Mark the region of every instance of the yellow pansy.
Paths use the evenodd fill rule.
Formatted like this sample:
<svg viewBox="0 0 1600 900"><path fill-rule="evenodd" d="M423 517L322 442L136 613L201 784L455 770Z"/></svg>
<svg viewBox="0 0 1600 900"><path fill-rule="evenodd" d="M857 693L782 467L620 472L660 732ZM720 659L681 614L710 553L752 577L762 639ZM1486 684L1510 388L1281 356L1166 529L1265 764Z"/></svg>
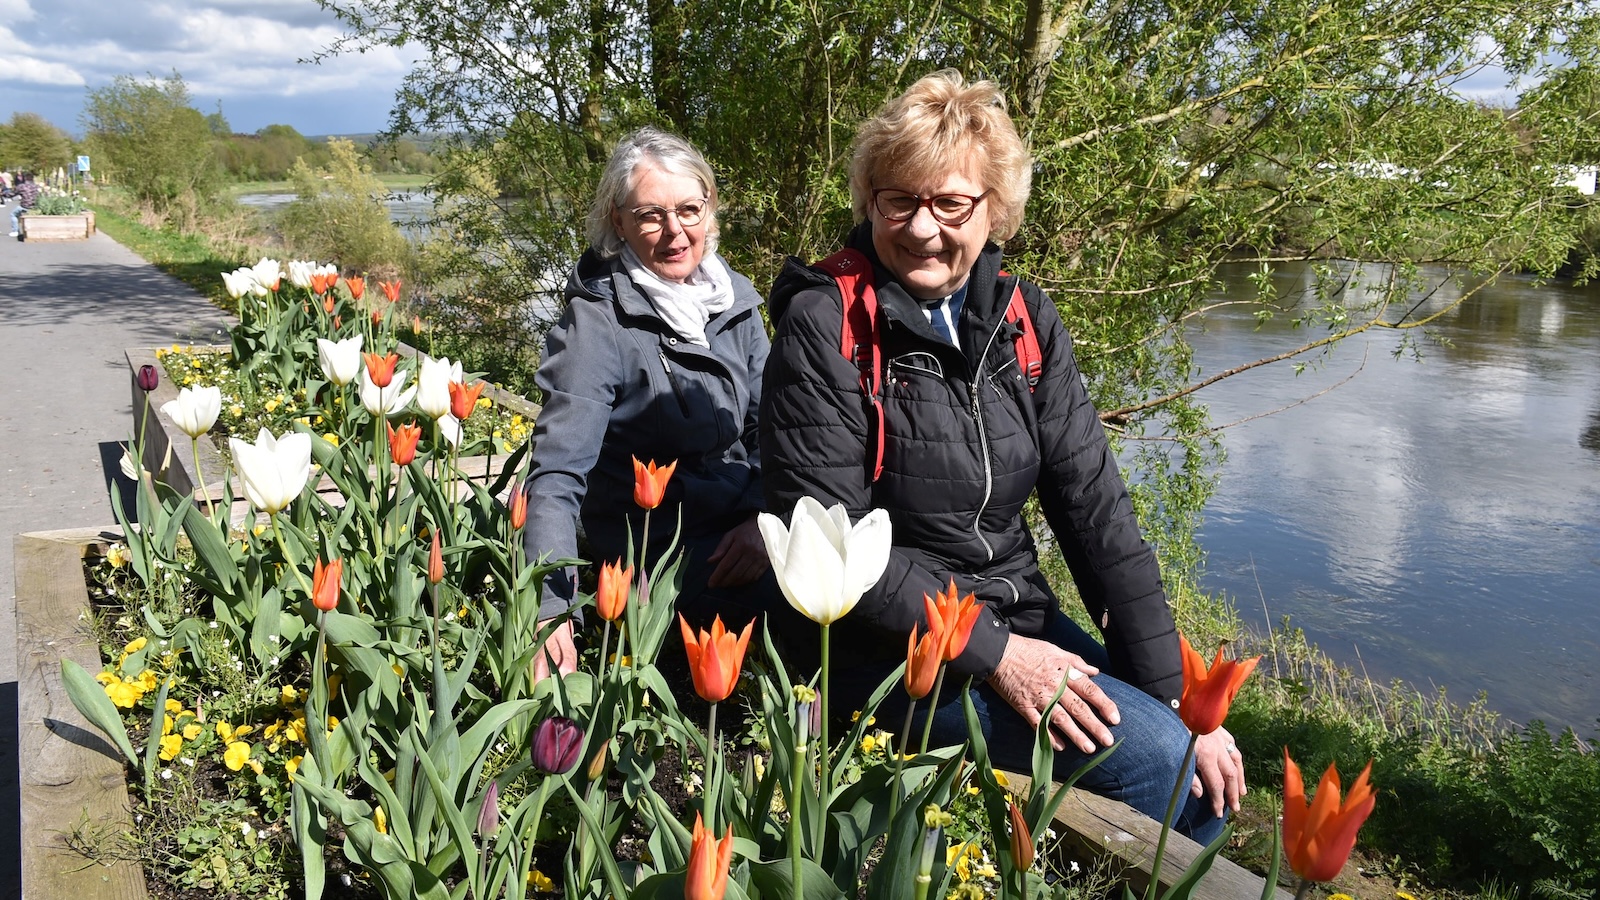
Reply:
<svg viewBox="0 0 1600 900"><path fill-rule="evenodd" d="M170 714L163 714L163 725L162 734L167 735L173 732L175 721Z"/></svg>
<svg viewBox="0 0 1600 900"><path fill-rule="evenodd" d="M165 703L165 710L169 713L180 716L188 711L182 703L174 699L168 698Z"/></svg>
<svg viewBox="0 0 1600 900"><path fill-rule="evenodd" d="M196 723L191 723L182 729L183 740L192 741L198 738L203 731L203 727Z"/></svg>
<svg viewBox="0 0 1600 900"><path fill-rule="evenodd" d="M137 676L137 684L146 692L154 690L158 684L158 679L154 672L146 669Z"/></svg>
<svg viewBox="0 0 1600 900"><path fill-rule="evenodd" d="M527 878L527 883L535 892L544 893L549 893L554 892L555 888L554 881L535 868L530 871Z"/></svg>
<svg viewBox="0 0 1600 900"><path fill-rule="evenodd" d="M230 770L239 771L250 758L251 750L251 745L242 741L233 741L227 745L224 755L224 763Z"/></svg>
<svg viewBox="0 0 1600 900"><path fill-rule="evenodd" d="M322 435L323 439L334 446L338 446L340 442L339 436L335 433L329 432Z"/></svg>
<svg viewBox="0 0 1600 900"><path fill-rule="evenodd" d="M302 755L297 755L292 757L285 762L285 768L288 775L292 778L296 773L301 764L303 757Z"/></svg>
<svg viewBox="0 0 1600 900"><path fill-rule="evenodd" d="M869 734L863 737L860 745L861 749L864 754L871 754L877 748L878 742L874 736Z"/></svg>
<svg viewBox="0 0 1600 900"><path fill-rule="evenodd" d="M281 405L280 401L276 399L269 399L264 405L264 410L269 413L275 412L277 408Z"/></svg>
<svg viewBox="0 0 1600 900"><path fill-rule="evenodd" d="M108 548L106 554L106 560L115 569L122 568L131 562L131 551L125 544L117 543Z"/></svg>
<svg viewBox="0 0 1600 900"><path fill-rule="evenodd" d="M135 683L119 680L106 684L105 689L107 694L116 706L132 709L142 697L145 692Z"/></svg>
<svg viewBox="0 0 1600 900"><path fill-rule="evenodd" d="M973 868L973 873L979 877L992 879L998 877L998 872L992 864L988 863L984 863Z"/></svg>
<svg viewBox="0 0 1600 900"><path fill-rule="evenodd" d="M95 675L95 680L104 685L108 685L114 682L121 681L120 677L111 672L103 670Z"/></svg>
<svg viewBox="0 0 1600 900"><path fill-rule="evenodd" d="M170 761L178 756L181 751L183 740L181 736L176 734L161 737L159 755L163 761Z"/></svg>
<svg viewBox="0 0 1600 900"><path fill-rule="evenodd" d="M1008 776L1002 771L998 769L992 769L991 772L997 784L1002 788L1008 788L1010 785Z"/></svg>
<svg viewBox="0 0 1600 900"><path fill-rule="evenodd" d="M229 410L231 417L236 418L242 416L244 411L242 406L236 404L229 407Z"/></svg>
<svg viewBox="0 0 1600 900"><path fill-rule="evenodd" d="M298 702L299 698L299 692L293 687L289 685L283 685L280 691L279 703L283 706L291 706Z"/></svg>

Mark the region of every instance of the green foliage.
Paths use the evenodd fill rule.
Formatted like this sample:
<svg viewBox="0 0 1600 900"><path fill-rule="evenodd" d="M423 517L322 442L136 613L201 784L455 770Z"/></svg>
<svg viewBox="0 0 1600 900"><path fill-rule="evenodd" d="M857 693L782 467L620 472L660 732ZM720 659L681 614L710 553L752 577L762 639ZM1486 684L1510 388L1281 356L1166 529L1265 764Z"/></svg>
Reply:
<svg viewBox="0 0 1600 900"><path fill-rule="evenodd" d="M215 198L221 174L213 150L213 137L205 116L191 106L188 88L176 71L165 80L141 80L125 75L117 76L109 85L88 91L83 114L88 133L87 139L100 161L95 165L98 176L125 184L138 199L152 205L157 212L173 217L181 225L192 224L201 207Z"/></svg>
<svg viewBox="0 0 1600 900"><path fill-rule="evenodd" d="M392 275L398 262L403 270L409 247L390 217L383 201L385 189L348 140L330 141L331 159L326 169L314 169L300 158L289 172L298 197L283 210L278 223L284 240L292 253L306 258L336 260L345 271Z"/></svg>
<svg viewBox="0 0 1600 900"><path fill-rule="evenodd" d="M53 193L47 193L40 196L33 212L39 215L71 215L83 212L86 205L76 196Z"/></svg>
<svg viewBox="0 0 1600 900"><path fill-rule="evenodd" d="M30 170L41 174L54 171L58 167L71 167L74 147L67 135L39 115L31 112L16 112L8 123L0 124L0 167L10 171Z"/></svg>

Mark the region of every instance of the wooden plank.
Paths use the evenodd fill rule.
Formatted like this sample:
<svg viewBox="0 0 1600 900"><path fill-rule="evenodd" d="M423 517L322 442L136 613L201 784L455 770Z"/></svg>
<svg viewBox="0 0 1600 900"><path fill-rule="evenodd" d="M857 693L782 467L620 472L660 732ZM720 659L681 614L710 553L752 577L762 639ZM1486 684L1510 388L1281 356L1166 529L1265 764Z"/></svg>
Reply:
<svg viewBox="0 0 1600 900"><path fill-rule="evenodd" d="M1160 836L1160 824L1123 803L1073 788L1058 808L1054 818L1056 834L1064 842L1066 854L1082 862L1093 862L1110 855L1121 869L1119 874L1138 894L1150 884L1151 870ZM1256 900L1264 895L1265 879L1219 855L1192 895L1197 900ZM1176 832L1169 835L1160 877L1162 891L1173 885L1204 848ZM1019 794L1028 792L1032 780L1026 775L1006 772L1012 790ZM1292 900L1291 893L1279 887L1273 893L1275 900Z"/></svg>
<svg viewBox="0 0 1600 900"><path fill-rule="evenodd" d="M70 702L61 679L61 660L70 658L92 673L101 668L97 645L84 622L90 606L82 572L86 546L121 536L113 528L17 535L14 541L17 634L19 757L21 797L23 894L27 897L90 900L145 900L148 891L138 862L111 857L94 860L72 848L74 842L111 848L133 829L123 761L119 755Z"/></svg>

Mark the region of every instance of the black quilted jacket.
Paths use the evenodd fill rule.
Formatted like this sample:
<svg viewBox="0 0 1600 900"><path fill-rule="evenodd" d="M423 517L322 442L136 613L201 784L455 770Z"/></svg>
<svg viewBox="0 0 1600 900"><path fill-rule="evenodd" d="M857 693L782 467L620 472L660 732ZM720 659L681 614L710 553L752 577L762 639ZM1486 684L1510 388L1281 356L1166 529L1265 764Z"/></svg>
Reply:
<svg viewBox="0 0 1600 900"><path fill-rule="evenodd" d="M960 324L962 350L938 338L914 300L877 264L866 222L852 234L850 244L871 258L882 316L886 448L881 479L872 482L867 406L856 366L840 353L842 303L834 280L792 259L779 276L768 304L776 332L765 372L760 427L767 509L788 512L801 496L811 495L827 506L843 502L853 521L878 506L890 512L895 550L883 578L833 630L836 660L858 662L899 658L912 624L926 625L922 599L954 579L960 590L974 592L988 607L955 671L985 679L1000 661L1009 632L1036 635L1058 602L1039 570L1036 545L1021 512L1034 489L1089 611L1101 629L1115 676L1170 704L1182 694L1181 656L1154 553L1141 537L1129 498L1072 354L1071 341L1052 302L1035 285L1021 283L1043 355L1043 374L1032 394L1016 364L1012 328L1003 319L1016 278L1000 273L1000 250L990 243L973 269Z"/></svg>

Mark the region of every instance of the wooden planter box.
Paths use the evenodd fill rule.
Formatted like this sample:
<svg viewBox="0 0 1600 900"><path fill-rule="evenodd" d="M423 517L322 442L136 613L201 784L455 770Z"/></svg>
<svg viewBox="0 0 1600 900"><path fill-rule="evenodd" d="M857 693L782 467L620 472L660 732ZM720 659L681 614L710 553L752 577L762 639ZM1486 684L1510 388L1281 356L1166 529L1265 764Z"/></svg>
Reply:
<svg viewBox="0 0 1600 900"><path fill-rule="evenodd" d="M125 351L129 367L133 415L130 435L137 435L144 421L143 467L158 479L180 493L191 493L201 504L201 485L213 500L221 498L225 471L223 456L211 440L199 441L199 473L192 471L195 465L189 436L159 409L178 397L179 387L168 378L157 357L156 348L134 348ZM475 480L492 480L500 474L508 455L498 453L492 457L465 457L460 460L461 469ZM512 410L531 420L537 417L539 406L522 397L489 384L482 393L498 405ZM156 390L147 394L138 387L137 375L142 365L153 365L163 373ZM234 491L236 499L231 521L242 524L248 514L248 505L242 488L235 478ZM315 486L319 493L335 494L333 483L325 478ZM396 352L414 358L418 351L402 343ZM228 345L205 345L193 349L229 352Z"/></svg>
<svg viewBox="0 0 1600 900"><path fill-rule="evenodd" d="M73 846L101 847L109 851L133 829L122 757L78 711L67 696L61 675L62 659L72 659L93 674L103 666L96 643L88 628L89 598L83 575L84 557L101 554L109 543L122 539L120 530L114 527L20 534L14 540L18 682L18 751L20 775L22 897L85 900L145 900L148 891L140 865L111 851L93 860Z"/></svg>
<svg viewBox="0 0 1600 900"><path fill-rule="evenodd" d="M22 241L66 241L86 239L96 231L95 220L93 210L82 213L69 215L41 215L32 213L24 214L19 221L19 231Z"/></svg>

